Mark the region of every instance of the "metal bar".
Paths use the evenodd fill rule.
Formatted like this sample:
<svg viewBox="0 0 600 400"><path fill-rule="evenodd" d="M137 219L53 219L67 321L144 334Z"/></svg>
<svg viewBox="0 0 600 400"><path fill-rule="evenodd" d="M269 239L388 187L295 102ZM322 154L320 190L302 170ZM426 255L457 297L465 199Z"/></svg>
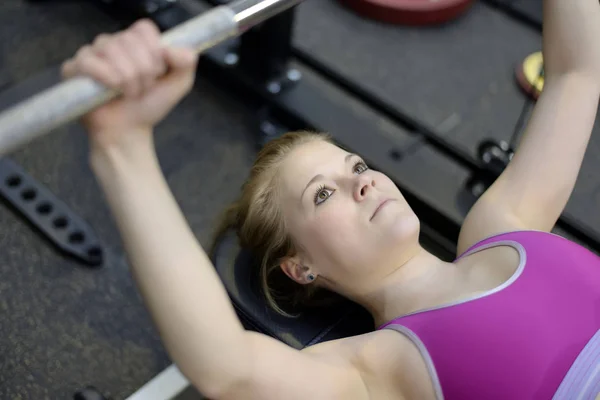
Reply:
<svg viewBox="0 0 600 400"><path fill-rule="evenodd" d="M97 107L120 95L120 93L108 89L103 85L89 78L79 77L68 80L8 109L0 114L0 155L3 155L56 128L74 120ZM274 15L298 4L303 0L241 0L232 4L216 7L168 31L163 34L163 43L170 46L193 48L200 53L230 38L238 35L250 27L261 22Z"/></svg>
<svg viewBox="0 0 600 400"><path fill-rule="evenodd" d="M191 386L191 384L174 363L172 364L130 396L125 400L174 400L187 388ZM198 400L203 399L203 397L198 394Z"/></svg>
<svg viewBox="0 0 600 400"><path fill-rule="evenodd" d="M304 0L242 0L227 6L236 14L235 19L241 32L259 24L267 19L288 9L302 2Z"/></svg>

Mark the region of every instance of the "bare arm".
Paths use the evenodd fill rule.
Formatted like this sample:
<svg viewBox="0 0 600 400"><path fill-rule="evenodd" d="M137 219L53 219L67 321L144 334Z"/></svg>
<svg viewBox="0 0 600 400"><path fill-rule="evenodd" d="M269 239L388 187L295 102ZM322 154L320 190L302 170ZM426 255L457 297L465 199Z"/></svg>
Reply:
<svg viewBox="0 0 600 400"><path fill-rule="evenodd" d="M366 399L366 390L358 372L350 363L329 362L295 350L275 340L262 335L246 332L238 320L224 288L209 259L193 235L171 193L160 169L152 143L148 140L139 143L124 154L123 150L105 149L92 152L92 166L104 191L117 223L139 288L169 353L181 370L202 393L212 399L334 399Z"/></svg>
<svg viewBox="0 0 600 400"><path fill-rule="evenodd" d="M573 190L595 121L600 93L600 6L597 0L544 0L544 32L543 45L545 69L545 85L514 158L503 173L474 206L465 220L459 239L459 254L482 238L505 231L527 229L550 231L560 216Z"/></svg>

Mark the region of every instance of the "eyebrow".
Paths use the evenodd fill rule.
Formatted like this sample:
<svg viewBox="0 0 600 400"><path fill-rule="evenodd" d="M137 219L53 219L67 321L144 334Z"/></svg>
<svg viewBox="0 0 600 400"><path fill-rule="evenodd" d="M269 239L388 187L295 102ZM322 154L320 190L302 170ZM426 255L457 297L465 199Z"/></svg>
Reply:
<svg viewBox="0 0 600 400"><path fill-rule="evenodd" d="M307 189L315 182L321 179L324 179L324 176L321 174L317 174L308 182L301 195L300 199L302 199ZM350 153L345 156L344 162L345 160L345 163L349 162L352 158L358 156L354 153Z"/></svg>

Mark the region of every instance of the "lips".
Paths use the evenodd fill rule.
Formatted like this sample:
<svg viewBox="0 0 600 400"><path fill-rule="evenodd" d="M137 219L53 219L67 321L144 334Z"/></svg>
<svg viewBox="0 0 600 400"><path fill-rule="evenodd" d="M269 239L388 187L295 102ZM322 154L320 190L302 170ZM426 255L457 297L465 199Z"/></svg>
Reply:
<svg viewBox="0 0 600 400"><path fill-rule="evenodd" d="M393 200L391 199L384 199L379 205L376 209L372 216L371 216L370 220L372 220L383 207L387 204Z"/></svg>

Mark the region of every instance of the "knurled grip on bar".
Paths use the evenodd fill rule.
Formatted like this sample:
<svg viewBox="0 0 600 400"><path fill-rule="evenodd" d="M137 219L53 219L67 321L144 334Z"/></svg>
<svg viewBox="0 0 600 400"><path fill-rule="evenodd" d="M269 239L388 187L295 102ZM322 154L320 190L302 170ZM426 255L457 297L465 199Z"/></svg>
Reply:
<svg viewBox="0 0 600 400"><path fill-rule="evenodd" d="M121 94L110 89L90 78L84 77L76 77L60 83L0 113L0 157L26 144L34 139L78 118ZM238 34L238 24L235 11L226 6L218 6L164 33L161 41L166 45L174 47L184 47L194 49L200 53Z"/></svg>

